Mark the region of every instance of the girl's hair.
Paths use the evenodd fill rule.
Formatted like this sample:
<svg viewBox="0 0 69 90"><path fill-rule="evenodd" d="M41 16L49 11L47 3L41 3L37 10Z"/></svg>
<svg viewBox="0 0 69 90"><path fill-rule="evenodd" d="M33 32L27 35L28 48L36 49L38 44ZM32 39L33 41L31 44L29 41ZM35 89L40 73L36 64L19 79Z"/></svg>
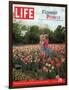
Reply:
<svg viewBox="0 0 69 90"><path fill-rule="evenodd" d="M46 33L45 36L46 40L48 37L48 35Z"/></svg>

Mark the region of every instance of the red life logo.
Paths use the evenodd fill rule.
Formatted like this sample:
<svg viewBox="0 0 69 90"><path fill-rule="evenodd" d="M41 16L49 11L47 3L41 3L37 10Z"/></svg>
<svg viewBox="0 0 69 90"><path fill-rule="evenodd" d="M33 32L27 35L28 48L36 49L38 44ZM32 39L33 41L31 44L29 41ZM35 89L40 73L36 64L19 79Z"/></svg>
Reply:
<svg viewBox="0 0 69 90"><path fill-rule="evenodd" d="M17 19L34 19L34 8L30 7L14 7L14 18Z"/></svg>

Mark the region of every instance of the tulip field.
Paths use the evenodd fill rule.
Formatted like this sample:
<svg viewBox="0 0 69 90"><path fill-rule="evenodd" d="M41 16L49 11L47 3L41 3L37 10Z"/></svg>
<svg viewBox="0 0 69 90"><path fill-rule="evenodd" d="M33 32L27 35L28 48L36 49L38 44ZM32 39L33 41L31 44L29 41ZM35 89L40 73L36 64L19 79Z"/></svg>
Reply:
<svg viewBox="0 0 69 90"><path fill-rule="evenodd" d="M49 48L55 52L53 53L55 53L57 54L53 54L51 57L46 55L42 53L39 45L29 45L17 46L13 46L13 73L12 71L13 75L13 81L26 80L43 80L52 79L61 78L65 78L66 76L66 52L65 45L63 44L51 44L50 43Z"/></svg>

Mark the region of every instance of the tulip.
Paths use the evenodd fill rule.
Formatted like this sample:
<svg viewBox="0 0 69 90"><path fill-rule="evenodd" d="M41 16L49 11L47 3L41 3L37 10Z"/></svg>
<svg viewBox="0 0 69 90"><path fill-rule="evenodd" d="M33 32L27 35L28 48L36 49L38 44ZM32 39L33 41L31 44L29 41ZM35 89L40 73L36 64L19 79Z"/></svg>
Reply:
<svg viewBox="0 0 69 90"><path fill-rule="evenodd" d="M61 66L61 62L60 62L56 64L56 67L60 67Z"/></svg>
<svg viewBox="0 0 69 90"><path fill-rule="evenodd" d="M48 68L44 66L43 69L44 72L48 72Z"/></svg>
<svg viewBox="0 0 69 90"><path fill-rule="evenodd" d="M54 65L54 61L49 62L53 65Z"/></svg>
<svg viewBox="0 0 69 90"><path fill-rule="evenodd" d="M54 58L54 59L57 63L59 61L57 57Z"/></svg>
<svg viewBox="0 0 69 90"><path fill-rule="evenodd" d="M51 69L54 69L54 66L52 66Z"/></svg>
<svg viewBox="0 0 69 90"><path fill-rule="evenodd" d="M65 60L65 58L61 58L61 62L64 62Z"/></svg>
<svg viewBox="0 0 69 90"><path fill-rule="evenodd" d="M59 78L61 77L58 75L56 75L57 80Z"/></svg>

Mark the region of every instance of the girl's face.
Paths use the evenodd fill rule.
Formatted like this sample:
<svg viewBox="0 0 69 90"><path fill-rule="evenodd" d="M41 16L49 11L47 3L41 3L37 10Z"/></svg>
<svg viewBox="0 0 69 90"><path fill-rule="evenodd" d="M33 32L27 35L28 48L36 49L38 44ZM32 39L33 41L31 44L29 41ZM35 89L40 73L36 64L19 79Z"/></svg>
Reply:
<svg viewBox="0 0 69 90"><path fill-rule="evenodd" d="M47 38L43 37L43 41Z"/></svg>
<svg viewBox="0 0 69 90"><path fill-rule="evenodd" d="M44 39L46 39L46 36L44 34Z"/></svg>

